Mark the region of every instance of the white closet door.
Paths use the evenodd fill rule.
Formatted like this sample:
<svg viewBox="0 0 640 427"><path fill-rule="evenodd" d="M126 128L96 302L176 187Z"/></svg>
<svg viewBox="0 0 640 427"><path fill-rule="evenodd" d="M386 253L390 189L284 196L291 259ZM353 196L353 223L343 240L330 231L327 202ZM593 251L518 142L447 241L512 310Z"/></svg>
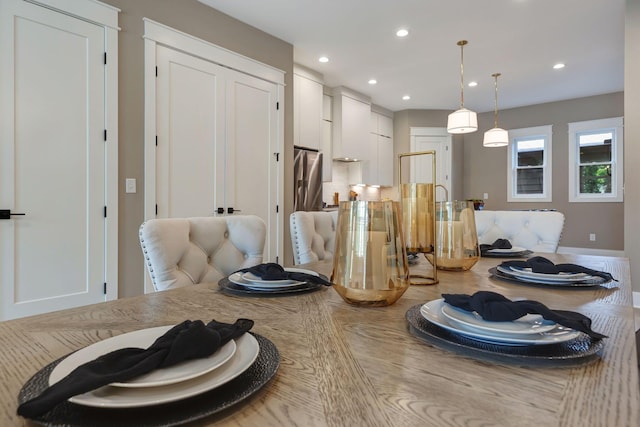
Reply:
<svg viewBox="0 0 640 427"><path fill-rule="evenodd" d="M0 143L0 208L26 214L0 221L0 285L2 290L0 319L13 318L104 301L105 263L105 105L104 28L60 13L24 2L4 2L0 11L0 80L2 127Z"/></svg>
<svg viewBox="0 0 640 427"><path fill-rule="evenodd" d="M213 216L217 206L224 207L222 193L216 192L216 181L225 175L219 171L224 168L224 69L208 61L165 47L157 46L157 128L158 144L156 150L156 191L157 217Z"/></svg>
<svg viewBox="0 0 640 427"><path fill-rule="evenodd" d="M224 190L226 207L240 210L239 214L251 214L259 216L264 219L267 225L267 238L265 246L264 260L275 262L278 251L278 241L277 237L279 232L276 209L279 184L277 170L277 110L277 85L242 73L230 71L227 78L227 147L225 164L226 168Z"/></svg>

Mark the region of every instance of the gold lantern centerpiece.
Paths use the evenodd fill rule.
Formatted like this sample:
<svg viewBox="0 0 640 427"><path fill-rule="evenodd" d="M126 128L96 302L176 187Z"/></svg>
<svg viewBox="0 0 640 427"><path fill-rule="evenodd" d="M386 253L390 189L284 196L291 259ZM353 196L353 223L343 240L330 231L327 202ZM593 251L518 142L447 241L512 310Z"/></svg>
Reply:
<svg viewBox="0 0 640 427"><path fill-rule="evenodd" d="M410 284L415 285L432 285L438 283L437 274L437 256L435 250L435 239L436 235L435 220L436 154L435 150L399 154L399 178L401 207L405 246L408 253L423 253L433 267L432 276L410 273ZM430 183L402 183L403 179L402 168L404 157L431 155L432 161L432 179Z"/></svg>

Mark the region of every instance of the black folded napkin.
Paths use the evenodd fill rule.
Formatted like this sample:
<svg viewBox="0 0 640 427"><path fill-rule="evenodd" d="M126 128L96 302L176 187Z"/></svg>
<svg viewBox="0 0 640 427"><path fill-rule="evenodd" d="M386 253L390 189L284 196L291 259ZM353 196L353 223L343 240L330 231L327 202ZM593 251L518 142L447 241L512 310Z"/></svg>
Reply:
<svg viewBox="0 0 640 427"><path fill-rule="evenodd" d="M600 277L609 280L618 281L609 273L591 269L579 265L566 263L562 264L555 264L551 261L543 257L537 256L524 260L505 261L500 265L504 267L530 268L536 273L552 274L567 273L585 273L591 275Z"/></svg>
<svg viewBox="0 0 640 427"><path fill-rule="evenodd" d="M453 306L470 312L475 311L485 320L492 321L513 321L527 314L540 314L543 318L582 332L597 340L608 337L591 329L591 319L580 313L570 311L550 309L540 302L530 300L512 301L500 294L488 291L479 291L472 295L460 294L442 294L445 302Z"/></svg>
<svg viewBox="0 0 640 427"><path fill-rule="evenodd" d="M490 244L481 244L479 245L480 249L481 252L485 252L489 250L496 249L509 249L513 248L509 240L505 239L497 239L494 243Z"/></svg>
<svg viewBox="0 0 640 427"><path fill-rule="evenodd" d="M24 417L34 418L52 409L58 404L73 396L84 393L115 382L124 382L159 368L165 368L187 360L208 357L229 341L242 335L253 327L254 321L247 319L239 319L233 324L221 323L213 320L206 325L200 320L193 321L187 320L173 327L146 349L136 348L123 348L103 355L74 369L69 375L46 389L38 396L19 405L17 413Z"/></svg>
<svg viewBox="0 0 640 427"><path fill-rule="evenodd" d="M249 272L259 277L263 280L269 281L278 280L291 280L324 285L331 287L332 283L320 276L301 272L286 271L283 267L276 263L264 263L255 266L239 270L239 272Z"/></svg>

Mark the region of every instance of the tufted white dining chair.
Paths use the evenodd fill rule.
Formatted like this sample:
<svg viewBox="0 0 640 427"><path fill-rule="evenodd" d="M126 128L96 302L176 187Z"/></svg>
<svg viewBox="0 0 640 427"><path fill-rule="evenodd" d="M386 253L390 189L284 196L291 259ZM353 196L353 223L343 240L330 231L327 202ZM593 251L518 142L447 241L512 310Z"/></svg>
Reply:
<svg viewBox="0 0 640 427"><path fill-rule="evenodd" d="M479 244L491 244L498 239L508 239L513 246L522 247L531 251L552 253L557 251L563 229L565 217L563 213L555 211L502 211L480 210L474 212Z"/></svg>
<svg viewBox="0 0 640 427"><path fill-rule="evenodd" d="M329 212L321 211L315 211L311 212L301 211L293 212L290 216L290 231L294 257L294 264L300 264L333 258L338 210Z"/></svg>
<svg viewBox="0 0 640 427"><path fill-rule="evenodd" d="M239 269L253 266L262 263L266 236L266 225L260 217L252 215L235 215L226 217L201 217L152 219L145 222L139 228L139 238L147 268L156 291L165 290L205 282L212 282L228 275Z"/></svg>

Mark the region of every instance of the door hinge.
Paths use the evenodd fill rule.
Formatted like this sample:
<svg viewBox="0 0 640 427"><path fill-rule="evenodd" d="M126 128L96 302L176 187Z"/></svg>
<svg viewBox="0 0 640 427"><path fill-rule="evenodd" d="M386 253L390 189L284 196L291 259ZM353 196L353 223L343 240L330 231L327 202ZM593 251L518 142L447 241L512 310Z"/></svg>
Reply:
<svg viewBox="0 0 640 427"><path fill-rule="evenodd" d="M155 214L157 217L158 211L158 206L156 203L155 208Z"/></svg>
<svg viewBox="0 0 640 427"><path fill-rule="evenodd" d="M107 141L107 131L108 130L104 129L104 134L103 138L104 136L104 141Z"/></svg>
<svg viewBox="0 0 640 427"><path fill-rule="evenodd" d="M279 110L279 102L276 102L276 109Z"/></svg>
<svg viewBox="0 0 640 427"><path fill-rule="evenodd" d="M107 52L104 52L104 65L108 64L107 63Z"/></svg>
<svg viewBox="0 0 640 427"><path fill-rule="evenodd" d="M158 146L158 137L156 134L155 139L155 145Z"/></svg>
<svg viewBox="0 0 640 427"><path fill-rule="evenodd" d="M157 78L158 74L158 68L156 65L155 70L155 75Z"/></svg>
<svg viewBox="0 0 640 427"><path fill-rule="evenodd" d="M106 295L107 293L107 284L108 283L104 282L103 287L103 294Z"/></svg>
<svg viewBox="0 0 640 427"><path fill-rule="evenodd" d="M276 256L276 264L279 264L279 258L280 257Z"/></svg>
<svg viewBox="0 0 640 427"><path fill-rule="evenodd" d="M273 153L276 158L276 161L279 162L279 154L281 153L277 152L275 153Z"/></svg>
<svg viewBox="0 0 640 427"><path fill-rule="evenodd" d="M104 218L107 218L107 206L104 206L104 210L103 212Z"/></svg>
<svg viewBox="0 0 640 427"><path fill-rule="evenodd" d="M279 205L276 205L276 213L280 212L279 211Z"/></svg>

